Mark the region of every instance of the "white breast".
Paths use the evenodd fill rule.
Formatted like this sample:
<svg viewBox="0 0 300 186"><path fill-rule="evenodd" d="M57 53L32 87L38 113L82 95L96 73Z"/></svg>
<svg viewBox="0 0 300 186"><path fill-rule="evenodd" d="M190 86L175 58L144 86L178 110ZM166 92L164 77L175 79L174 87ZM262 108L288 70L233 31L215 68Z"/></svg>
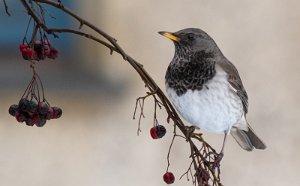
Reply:
<svg viewBox="0 0 300 186"><path fill-rule="evenodd" d="M185 119L193 125L207 132L220 133L230 130L232 126L241 120L243 116L243 108L242 103L240 99L236 94L232 88L227 80L227 75L221 68L217 67L216 70L216 75L203 86L202 90L198 91L198 90L193 91L189 90L184 94L180 96L177 95L174 89L167 86L167 93L174 105L177 110L182 116Z"/></svg>

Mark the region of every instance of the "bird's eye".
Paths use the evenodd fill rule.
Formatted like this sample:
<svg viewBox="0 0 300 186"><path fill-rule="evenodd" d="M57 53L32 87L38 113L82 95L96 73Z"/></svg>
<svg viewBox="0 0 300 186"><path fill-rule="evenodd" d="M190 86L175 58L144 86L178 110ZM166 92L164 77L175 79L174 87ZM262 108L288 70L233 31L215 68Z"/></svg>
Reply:
<svg viewBox="0 0 300 186"><path fill-rule="evenodd" d="M187 38L189 41L193 41L195 39L193 34L189 34L188 33Z"/></svg>

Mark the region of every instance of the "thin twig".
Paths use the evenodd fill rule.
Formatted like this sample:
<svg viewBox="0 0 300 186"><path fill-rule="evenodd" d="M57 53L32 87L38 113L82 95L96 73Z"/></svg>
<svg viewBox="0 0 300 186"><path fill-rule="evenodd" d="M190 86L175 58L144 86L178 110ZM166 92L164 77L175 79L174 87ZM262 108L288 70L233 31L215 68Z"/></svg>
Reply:
<svg viewBox="0 0 300 186"><path fill-rule="evenodd" d="M134 119L137 111L138 106L140 110L138 134L140 130L141 119L145 116L143 112L144 106L144 102L146 98L152 95L154 99L155 105L154 121L156 121L156 106L164 107L168 115L168 120L173 120L174 126L174 131L177 127L181 131L182 135L178 135L175 131L169 150L168 157L168 168L169 166L169 156L175 137L179 136L185 138L188 143L189 143L192 162L190 168L192 165L195 172L192 176L192 170L189 171L192 177L193 184L201 185L206 178L202 177L206 175L207 171L213 185L221 186L219 175L219 164L216 151L203 139L201 135L193 135L189 136L187 129L169 100L157 84L147 72L140 63L139 63L127 54L125 52L117 43L116 39L103 31L91 23L85 20L70 10L64 7L60 1L42 0L31 0L40 5L39 3L47 4L60 10L77 20L82 27L84 25L96 32L96 35L72 29L64 28L49 28L44 21L44 17L40 18L40 15L30 7L26 0L20 0L29 15L34 21L40 29L44 30L47 34L51 34L58 38L58 33L70 33L84 37L95 41L108 48L112 52L119 53L123 58L126 61L134 68L144 82L146 87L149 89L150 93L143 97L137 98L134 114ZM201 143L201 147L199 150L193 139ZM98 36L105 39L105 41L99 38ZM212 166L212 162L217 164ZM217 166L218 170L215 169Z"/></svg>
<svg viewBox="0 0 300 186"><path fill-rule="evenodd" d="M5 11L8 16L12 16L11 15L8 10L8 7L6 1L7 0L3 0L4 8L5 6Z"/></svg>

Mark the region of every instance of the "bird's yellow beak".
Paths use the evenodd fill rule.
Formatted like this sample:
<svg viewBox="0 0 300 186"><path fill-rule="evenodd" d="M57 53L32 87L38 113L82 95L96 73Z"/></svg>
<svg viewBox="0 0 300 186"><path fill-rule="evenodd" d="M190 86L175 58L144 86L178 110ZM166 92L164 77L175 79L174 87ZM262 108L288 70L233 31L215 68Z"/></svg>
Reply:
<svg viewBox="0 0 300 186"><path fill-rule="evenodd" d="M163 31L162 31L158 32L158 33L174 41L179 42L180 40L180 38L171 33Z"/></svg>

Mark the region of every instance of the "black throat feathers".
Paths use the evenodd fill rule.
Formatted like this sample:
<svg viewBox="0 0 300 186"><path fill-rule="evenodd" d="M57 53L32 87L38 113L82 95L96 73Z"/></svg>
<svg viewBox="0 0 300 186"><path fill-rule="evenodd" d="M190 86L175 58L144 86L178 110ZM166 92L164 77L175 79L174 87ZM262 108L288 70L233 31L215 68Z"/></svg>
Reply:
<svg viewBox="0 0 300 186"><path fill-rule="evenodd" d="M214 77L216 72L215 67L215 63L213 60L214 54L210 52L201 51L196 53L191 53L187 56L184 57L180 55L176 56L176 53L167 70L165 78L166 84L169 88L173 88L178 96L180 96L185 93L189 90L201 90L206 82Z"/></svg>

